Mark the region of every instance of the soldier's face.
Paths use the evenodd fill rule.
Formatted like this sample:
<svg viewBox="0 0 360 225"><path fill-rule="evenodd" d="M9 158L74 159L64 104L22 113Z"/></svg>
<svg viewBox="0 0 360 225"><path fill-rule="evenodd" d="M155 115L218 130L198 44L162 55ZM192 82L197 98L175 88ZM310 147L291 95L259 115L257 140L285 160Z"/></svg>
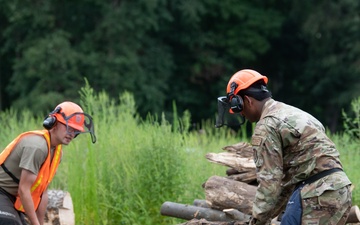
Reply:
<svg viewBox="0 0 360 225"><path fill-rule="evenodd" d="M253 98L251 98L245 95L243 99L244 108L243 109L241 113L241 115L245 117L248 121L253 122L257 122L258 120L257 112L254 103L255 103Z"/></svg>

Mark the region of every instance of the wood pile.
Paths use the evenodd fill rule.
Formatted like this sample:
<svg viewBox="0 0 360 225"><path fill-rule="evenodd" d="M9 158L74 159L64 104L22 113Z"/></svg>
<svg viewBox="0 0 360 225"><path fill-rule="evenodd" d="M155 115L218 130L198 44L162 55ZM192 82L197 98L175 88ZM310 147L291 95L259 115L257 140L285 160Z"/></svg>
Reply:
<svg viewBox="0 0 360 225"><path fill-rule="evenodd" d="M205 156L210 162L222 165L227 167L225 177L215 176L210 177L202 186L205 192L205 200L195 199L192 205L169 202L165 202L161 207L161 215L174 217L186 220L188 221L178 225L240 225L247 224L252 213L252 206L257 187L256 174L256 169L253 157L253 150L250 144L242 142L237 144L223 147L224 152L218 153L209 153ZM355 223L360 223L360 212L358 206L354 205L352 208L347 221L348 224ZM280 225L280 220L276 216L271 223L273 225Z"/></svg>

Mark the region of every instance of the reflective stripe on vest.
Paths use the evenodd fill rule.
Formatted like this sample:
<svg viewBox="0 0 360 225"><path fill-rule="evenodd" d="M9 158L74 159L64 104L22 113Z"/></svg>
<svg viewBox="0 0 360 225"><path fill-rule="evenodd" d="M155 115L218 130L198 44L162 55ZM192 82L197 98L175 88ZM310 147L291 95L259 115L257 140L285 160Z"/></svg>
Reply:
<svg viewBox="0 0 360 225"><path fill-rule="evenodd" d="M36 179L31 188L31 192L32 198L34 204L34 208L37 209L40 203L42 194L47 188L53 178L55 174L61 159L62 148L61 144L57 146L54 153L53 159L51 161L50 146L50 135L48 130L38 130L36 131L32 131L26 132L21 134L10 143L3 151L0 155L0 165L3 164L21 138L27 135L32 134L40 135L44 137L47 143L48 149L48 153L46 158L40 169ZM17 210L24 212L24 209L18 194L14 205Z"/></svg>

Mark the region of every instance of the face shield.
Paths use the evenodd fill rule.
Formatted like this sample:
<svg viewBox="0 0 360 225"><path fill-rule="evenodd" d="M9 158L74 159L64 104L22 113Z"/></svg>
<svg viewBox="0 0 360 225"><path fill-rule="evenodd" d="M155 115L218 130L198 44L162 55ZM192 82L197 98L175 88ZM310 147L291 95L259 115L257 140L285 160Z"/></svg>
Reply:
<svg viewBox="0 0 360 225"><path fill-rule="evenodd" d="M225 112L229 110L229 103L227 97L228 96L221 96L217 98L218 114L216 120L216 122L215 127L218 128L223 126L224 124L224 120Z"/></svg>
<svg viewBox="0 0 360 225"><path fill-rule="evenodd" d="M221 127L225 125L229 126L236 123L240 125L244 124L245 120L245 116L244 118L240 113L242 111L237 108L239 107L235 107L233 100L229 100L229 96L221 96L217 98L218 106L218 113L217 115L215 127L217 128ZM240 121L239 121L231 115L235 115L238 119L240 115ZM229 113L231 110L232 114Z"/></svg>
<svg viewBox="0 0 360 225"><path fill-rule="evenodd" d="M85 113L80 112L76 112L68 116L66 116L62 113L63 118L65 123L68 135L69 134L74 134L76 138L76 136L83 133L88 133L91 135L92 143L96 143L96 138L95 134L93 121L91 116Z"/></svg>

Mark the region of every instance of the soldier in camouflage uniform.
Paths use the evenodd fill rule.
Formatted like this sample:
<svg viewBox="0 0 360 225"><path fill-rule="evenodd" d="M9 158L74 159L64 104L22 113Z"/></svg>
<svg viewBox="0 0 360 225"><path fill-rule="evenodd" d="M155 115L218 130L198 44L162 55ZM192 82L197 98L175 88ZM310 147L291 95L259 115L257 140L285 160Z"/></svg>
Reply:
<svg viewBox="0 0 360 225"><path fill-rule="evenodd" d="M257 122L251 141L254 151L254 158L257 170L257 179L259 184L254 201L252 218L250 223L255 225L270 224L270 220L285 210L281 220L281 225L323 225L344 225L352 206L351 199L350 181L342 169L342 165L339 159L339 153L334 144L327 136L323 125L311 115L295 107L273 100L266 86L268 78L253 70L241 70L233 75L229 81L227 88L227 96L219 97L220 105L228 106L231 113L238 113L251 122Z"/></svg>

